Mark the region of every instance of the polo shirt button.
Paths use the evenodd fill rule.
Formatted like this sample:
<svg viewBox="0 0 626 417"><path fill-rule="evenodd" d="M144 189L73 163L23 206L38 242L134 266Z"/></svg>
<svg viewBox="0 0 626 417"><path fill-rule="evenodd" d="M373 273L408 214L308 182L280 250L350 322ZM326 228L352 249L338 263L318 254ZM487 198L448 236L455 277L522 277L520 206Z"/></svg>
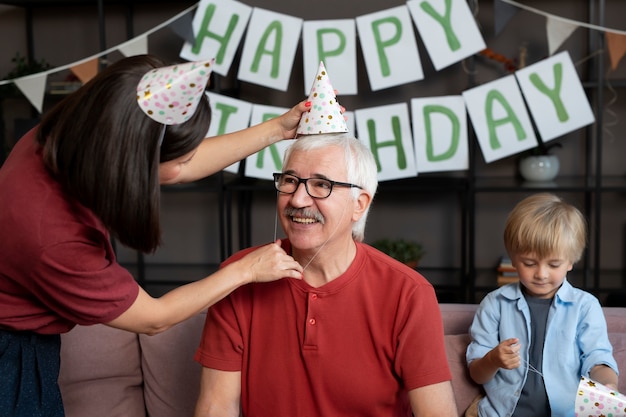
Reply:
<svg viewBox="0 0 626 417"><path fill-rule="evenodd" d="M309 324L311 325L315 325L316 324L316 320L314 318L310 318L309 320Z"/></svg>
<svg viewBox="0 0 626 417"><path fill-rule="evenodd" d="M318 297L318 295L316 294L311 294L311 298L312 300L316 300Z"/></svg>

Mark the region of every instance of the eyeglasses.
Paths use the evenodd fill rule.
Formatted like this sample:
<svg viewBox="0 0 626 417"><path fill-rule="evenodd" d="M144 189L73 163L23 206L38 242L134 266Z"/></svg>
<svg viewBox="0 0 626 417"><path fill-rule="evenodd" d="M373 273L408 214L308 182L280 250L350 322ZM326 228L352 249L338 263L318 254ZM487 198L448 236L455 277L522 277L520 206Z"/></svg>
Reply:
<svg viewBox="0 0 626 417"><path fill-rule="evenodd" d="M274 173L273 176L276 190L285 194L294 194L297 190L300 184L304 183L306 191L312 198L321 199L329 197L334 186L341 187L357 188L362 189L362 187L357 185L343 182L334 181L322 178L300 178L294 175L281 173Z"/></svg>

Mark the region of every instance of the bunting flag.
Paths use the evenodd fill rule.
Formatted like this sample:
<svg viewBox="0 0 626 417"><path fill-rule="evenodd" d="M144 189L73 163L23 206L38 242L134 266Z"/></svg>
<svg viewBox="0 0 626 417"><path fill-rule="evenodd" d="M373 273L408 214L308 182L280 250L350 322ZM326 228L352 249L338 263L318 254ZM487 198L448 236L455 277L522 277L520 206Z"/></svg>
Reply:
<svg viewBox="0 0 626 417"><path fill-rule="evenodd" d="M451 97L430 97L412 101L414 131L407 102L354 110L353 116L348 116L348 131L355 131L362 140L376 145L377 138L394 138L395 146L374 146L372 150L382 169L379 181L415 176L419 172L438 172L467 169L467 137L463 135L468 113L486 163L513 155L536 145L535 124L544 141L560 137L594 121L586 95L566 51L552 56L577 27L582 26L607 33L607 43L614 69L626 51L625 40L626 32L603 28L554 16L510 0L499 1L546 17L551 57L527 67L521 53L518 63L484 46L473 15L455 2L445 1L445 7L437 0L408 0L407 4L350 19L321 21L306 25L302 19L247 6L232 0L202 0L199 6L194 6L137 37L100 53L69 65L12 80L0 80L0 85L14 83L40 113L48 74L70 69L84 81L97 71L98 58L117 50L126 56L147 52L147 36L163 27L187 21L190 9L198 9L192 25L197 38L191 46L187 41L188 53L215 55L216 71L219 57L225 70L231 65L233 51L242 50L238 79L280 90L290 85L294 57L302 34L303 53L310 54L304 61L315 58L317 63L331 60L333 75L356 78L356 27L372 91L424 79L414 31L416 27L425 45L433 41L440 48L426 48L435 69L443 68L477 53L502 63L511 75ZM243 102L231 101L215 96L211 100L216 116L214 121L219 134L244 125L248 119L251 126L287 110ZM265 178L280 167L282 142L261 151L246 163L246 176ZM383 63L372 45L385 45L385 59ZM227 21L229 33L221 32Z"/></svg>
<svg viewBox="0 0 626 417"><path fill-rule="evenodd" d="M95 76L98 72L99 58L94 58L81 63L80 63L70 68L71 72L80 80L82 84L85 84Z"/></svg>
<svg viewBox="0 0 626 417"><path fill-rule="evenodd" d="M611 68L614 72L617 69L618 65L622 58L626 53L626 35L616 34L617 33L606 32L605 35L606 43L609 53L611 64Z"/></svg>
<svg viewBox="0 0 626 417"><path fill-rule="evenodd" d="M40 114L42 111L43 100L47 79L47 72L43 72L41 73L35 74L15 79L13 82L24 95L37 110Z"/></svg>
<svg viewBox="0 0 626 417"><path fill-rule="evenodd" d="M555 18L551 16L547 16L546 29L549 51L549 55L553 55L558 49L571 35L580 25L564 20Z"/></svg>
<svg viewBox="0 0 626 417"><path fill-rule="evenodd" d="M221 26L226 22L237 22L235 32L229 28L229 33L211 32L212 28L207 27L203 28L206 39L216 40L223 48L217 53L211 53L202 59L216 58L215 72L221 75L227 75L221 70L228 69L229 65L225 65L219 58L224 51L239 50L241 37L239 33L247 29L248 37L252 31L247 25L251 7L237 1L229 0L202 0L199 4L195 4L159 25L124 43L107 49L89 58L85 58L70 64L57 67L51 70L47 70L45 74L56 73L74 67L78 63L94 57L101 57L116 51L128 56L147 52L147 37L165 27L171 29L189 44L195 41L194 35L196 27L189 27L189 22L192 18L192 12L198 9L191 26L206 18L208 23L212 16ZM622 31L595 25L584 22L578 22L550 14L538 9L527 6L514 0L494 0L496 32L500 31L516 13L520 9L539 15L543 15L549 19L550 49L553 53L571 33L575 28L580 26L610 34L614 66L621 57L621 47L616 45L622 43L618 35L626 35L626 31ZM273 26L262 33L262 38L266 40L264 45L259 44L259 51L263 50L267 54L274 54L274 61L281 64L276 66L281 70L291 69L292 63L288 62L290 57L284 54L293 54L292 47L298 39L300 20L287 15L275 14L281 18L271 22ZM318 61L322 58L339 62L352 62L352 58L347 59L343 54L348 52L352 54L355 48L350 43L348 47L344 42L353 40L354 36L350 36L350 31L333 26L334 21L321 21L328 29L323 33L328 36L329 45L316 45L320 47L328 47L319 49L322 56L311 57L312 61L308 62L305 58L305 64ZM434 18L441 19L442 24L450 34L458 35L457 30L462 30L464 26L470 27L475 26L474 22L459 20L454 20L454 13L437 16L440 12L434 9L429 14ZM410 28L403 19L399 8L393 8L382 12L384 20L373 21L381 31L383 22L394 22L395 29L404 29L405 35ZM287 45L273 44L269 41L278 41L278 32L274 33L276 29L275 25L282 25L281 32L290 33L292 42ZM335 83L339 88L343 85L341 81L343 77L344 67L334 63L338 67L334 69L335 77ZM254 83L281 90L284 88L284 80L279 81L280 85L267 84L265 79L255 79ZM405 63L407 57L402 55L403 67L409 66L416 72L416 65L421 65L418 60L409 64ZM369 42L364 42L362 36L361 43L361 50L366 51L373 49ZM385 69L386 73L393 68L396 59L390 59L384 64L393 66ZM367 15L343 20L356 22L369 16ZM253 59L245 64L253 65L256 72L259 63ZM14 83L13 79L0 80L0 85ZM456 2L450 2L447 6L452 11L456 10ZM274 73L264 70L270 79L276 82ZM200 60L199 57L187 58L181 54L181 58L191 61ZM342 94L349 90L349 94L358 94L348 89L341 88ZM383 74L384 78L395 78L398 74L392 71L393 77ZM379 38L378 41L388 42L393 36L388 39ZM356 72L344 76L356 78ZM413 0L408 0L407 6L416 2ZM406 41L400 37L393 42ZM387 29L394 29L394 26L385 27L385 34ZM266 49L260 48L270 46L274 49ZM23 79L22 84L26 82L31 79ZM398 82L393 82L389 85L398 85ZM385 46L389 50L392 45L390 44ZM431 4L427 0L422 3ZM438 2L432 2L433 7ZM562 25L557 22L570 24ZM270 68L275 71L274 65ZM384 32L380 31L378 37ZM405 81L401 79L400 84ZM371 73L367 74L372 78Z"/></svg>
<svg viewBox="0 0 626 417"><path fill-rule="evenodd" d="M494 0L494 33L496 36L500 34L502 30L506 27L512 18L518 13L519 9L511 4L505 3L500 0Z"/></svg>
<svg viewBox="0 0 626 417"><path fill-rule="evenodd" d="M172 22L168 26L171 30L187 43L193 44L195 40L195 36L193 32L193 25L194 15L191 10L185 13L177 19Z"/></svg>
<svg viewBox="0 0 626 417"><path fill-rule="evenodd" d="M120 52L126 57L145 54L148 53L148 39L146 35L141 35L131 40L126 42L118 47L119 52Z"/></svg>

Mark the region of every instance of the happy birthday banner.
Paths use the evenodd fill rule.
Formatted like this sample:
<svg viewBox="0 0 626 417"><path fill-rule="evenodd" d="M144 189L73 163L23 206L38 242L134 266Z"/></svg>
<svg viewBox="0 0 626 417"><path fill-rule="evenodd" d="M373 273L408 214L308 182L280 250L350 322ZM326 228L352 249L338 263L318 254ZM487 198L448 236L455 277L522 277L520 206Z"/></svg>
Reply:
<svg viewBox="0 0 626 417"><path fill-rule="evenodd" d="M440 70L485 49L485 43L467 4L464 0L437 2L438 9L430 1L410 0L405 5L358 17L354 21L350 19L307 22L278 13L253 8L231 1L202 0L193 21L195 41L184 44L180 54L183 59L196 60L216 56L215 72L228 75L236 51L244 42L237 79L286 91L299 39L290 34L302 32L306 95L319 61L324 62L334 86L342 95L356 93L356 34L358 30L371 89L375 91L424 79L412 25L417 28L435 68ZM464 170L469 167L467 121L469 114L486 163L513 155L538 145L527 104L543 141L548 141L594 122L593 113L569 55L563 52L502 79L465 91L462 95L412 99L410 112L407 102L355 110L353 131L372 151L377 161L380 181L412 177L419 173ZM208 135L228 133L279 115L288 109L254 105L215 94L210 94L215 118ZM269 178L272 172L281 169L281 157L288 142L281 142L247 158L244 172L247 177ZM235 164L226 170L235 171L240 167ZM245 27L249 33L243 40Z"/></svg>
<svg viewBox="0 0 626 417"><path fill-rule="evenodd" d="M437 72L487 48L466 0L409 0L403 5L350 19L309 21L260 8L254 8L233 0L203 0L196 5L155 28L123 44L68 66L1 83L14 82L40 112L47 74L64 69L80 70L81 80L86 81L85 68L98 68L89 64L115 49L127 56L147 52L147 35L168 25L185 40L180 52L181 58L192 61L215 58L214 73L228 75L238 48L242 48L237 79L282 91L287 91L300 36L302 40L306 95L320 61L324 62L334 86L343 95L358 94L356 58L357 32L371 89L377 91L424 79L414 28L419 34ZM408 102L355 110L348 113L352 131L370 147L376 157L380 181L414 176L419 173L464 170L469 167L467 121L469 115L486 163L538 146L531 117L542 140L548 141L594 122L594 116L569 54L562 52L502 78L465 91L456 96L416 98ZM242 129L282 113L288 109L249 103L209 92L214 115L209 134L216 135ZM270 179L272 171L280 170L282 154L289 141L283 141L247 158L245 176ZM562 18L547 14L550 54L557 50L578 25ZM610 53L614 70L624 52L626 33L586 25L591 29L604 30L618 54ZM521 8L537 12L511 0L496 0L496 5ZM239 168L236 164L226 169L233 172Z"/></svg>

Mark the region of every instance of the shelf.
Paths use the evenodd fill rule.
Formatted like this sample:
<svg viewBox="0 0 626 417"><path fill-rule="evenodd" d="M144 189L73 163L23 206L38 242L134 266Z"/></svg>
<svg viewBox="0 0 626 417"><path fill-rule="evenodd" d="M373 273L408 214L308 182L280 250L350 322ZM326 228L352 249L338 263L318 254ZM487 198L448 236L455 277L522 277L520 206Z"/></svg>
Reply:
<svg viewBox="0 0 626 417"><path fill-rule="evenodd" d="M421 175L417 177L388 181L379 182L378 193L391 193L414 192L439 192L448 193L452 191L466 191L468 187L466 177L453 177L431 176Z"/></svg>
<svg viewBox="0 0 626 417"><path fill-rule="evenodd" d="M499 257L492 248L502 242L500 226L505 209L524 194L536 192L552 192L566 195L581 204L589 221L589 245L584 257L569 275L572 283L605 299L619 295L626 300L626 267L605 249L609 244L626 246L625 216L621 214L622 192L626 197L626 175L602 176L607 161L612 161L606 172L619 173L618 153L610 154L603 118L609 108L607 88L626 88L626 79L618 77L611 79L606 67L606 54L598 54L580 62L583 85L598 121L576 134L576 143L562 145L576 147L576 167L565 172L582 174L578 176L558 176L552 183L524 182L513 174L513 157L494 170L507 176L487 176L493 171L486 167L476 140L469 127L470 145L469 168L465 171L445 173L422 173L411 178L380 182L373 210L383 223L379 225L368 224L368 231L371 227L390 228L389 214L403 226L399 233L406 233L407 228L419 224L436 244L427 249L445 255L433 262L435 266L421 266L417 268L434 286L440 299L462 302L478 302L485 293L497 288L495 268L484 268L493 254L494 262ZM251 244L251 230L259 223L257 211L266 215L270 208L261 206L276 193L271 179L258 179L223 172L194 183L162 186L163 193L213 193L219 206L219 225L210 227L211 236L204 230L199 231L221 245L220 257L224 258L233 253L234 237L238 234L236 251ZM143 286L157 293L205 276L218 269L218 264L200 263L154 262L148 257L138 256L136 262L132 261L124 265L141 279ZM127 6L171 3L175 7L185 7L195 2L166 0L16 0L0 2L1 4L31 9L48 7L114 5ZM573 38L567 47L582 53L604 49L603 33L591 31L586 38ZM587 8L588 24L602 24L604 7L612 0L589 0L577 9ZM476 85L474 74L469 72L458 84ZM464 62L468 69L473 68L473 56ZM482 82L489 77L488 71L481 71ZM236 92L227 94L238 99L238 88L246 89L237 85ZM440 94L434 86L427 92L432 95ZM623 106L618 108L617 120L623 115ZM603 268L610 265L616 269Z"/></svg>
<svg viewBox="0 0 626 417"><path fill-rule="evenodd" d="M475 192L515 192L562 191L583 192L593 190L595 186L595 181L591 178L582 177L557 177L553 182L531 182L509 177L476 177L473 182ZM622 185L626 185L626 180L625 178Z"/></svg>
<svg viewBox="0 0 626 417"><path fill-rule="evenodd" d="M613 192L626 192L626 176L603 176L600 181L601 185L600 187L600 191Z"/></svg>

